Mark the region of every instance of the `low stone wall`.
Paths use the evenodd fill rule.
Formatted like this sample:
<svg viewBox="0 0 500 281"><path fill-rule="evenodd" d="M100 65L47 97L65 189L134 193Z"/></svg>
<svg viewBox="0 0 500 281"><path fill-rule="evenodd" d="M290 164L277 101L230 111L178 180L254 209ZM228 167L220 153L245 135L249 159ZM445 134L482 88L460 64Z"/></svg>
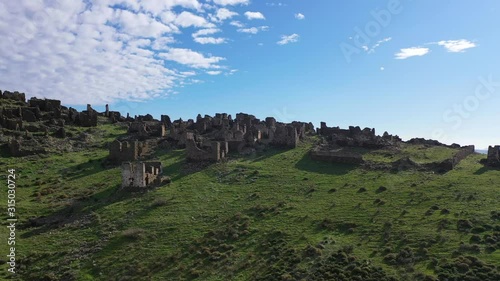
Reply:
<svg viewBox="0 0 500 281"><path fill-rule="evenodd" d="M357 153L344 151L343 149L331 150L321 150L312 150L310 153L312 159L315 160L332 163L356 164L362 164L363 162L362 155Z"/></svg>

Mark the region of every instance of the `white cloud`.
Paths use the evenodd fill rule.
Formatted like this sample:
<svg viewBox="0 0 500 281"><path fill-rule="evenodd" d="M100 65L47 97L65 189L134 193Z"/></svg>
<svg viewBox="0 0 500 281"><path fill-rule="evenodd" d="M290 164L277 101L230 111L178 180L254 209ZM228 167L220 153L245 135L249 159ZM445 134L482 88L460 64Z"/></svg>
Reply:
<svg viewBox="0 0 500 281"><path fill-rule="evenodd" d="M225 60L225 58L213 56L206 57L202 54L189 49L179 48L173 48L168 50L168 52L159 54L159 56L168 60L174 61L180 64L187 65L196 68L221 68L216 64L221 61Z"/></svg>
<svg viewBox="0 0 500 281"><path fill-rule="evenodd" d="M297 13L296 15L295 13L295 18L299 20L301 20L305 19L305 16L301 13Z"/></svg>
<svg viewBox="0 0 500 281"><path fill-rule="evenodd" d="M231 11L225 8L221 8L217 10L215 17L220 21L222 21L233 17L238 15L238 13Z"/></svg>
<svg viewBox="0 0 500 281"><path fill-rule="evenodd" d="M166 10L169 10L173 8L178 6L184 8L199 10L201 9L201 4L196 0L148 0L140 2L140 6L146 11L156 16L160 13ZM138 10L136 7L138 1L128 0L122 1L124 0L105 0L101 2L107 1L111 3L108 4L119 4L125 2L134 7L134 10Z"/></svg>
<svg viewBox="0 0 500 281"><path fill-rule="evenodd" d="M244 26L244 24L238 21L233 21L229 23L231 24L229 25L235 26L239 28L245 27Z"/></svg>
<svg viewBox="0 0 500 281"><path fill-rule="evenodd" d="M201 44L222 44L226 42L226 39L224 38L206 37L195 37L193 40L198 43Z"/></svg>
<svg viewBox="0 0 500 281"><path fill-rule="evenodd" d="M222 71L207 71L206 73L210 75L218 75L222 73Z"/></svg>
<svg viewBox="0 0 500 281"><path fill-rule="evenodd" d="M384 67L380 67L380 70L383 71L386 69Z"/></svg>
<svg viewBox="0 0 500 281"><path fill-rule="evenodd" d="M252 12L248 11L243 14L247 17L247 19L251 20L256 19L265 19L264 15L262 13L258 12Z"/></svg>
<svg viewBox="0 0 500 281"><path fill-rule="evenodd" d="M267 26L259 26L261 27L257 27L243 28L237 29L238 32L243 33L257 34L260 31L266 31L270 28Z"/></svg>
<svg viewBox="0 0 500 281"><path fill-rule="evenodd" d="M218 27L201 16L206 14L197 0L157 0L145 1L123 0L94 0L90 8L87 0L59 1L0 1L0 12L0 84L2 89L24 91L29 97L33 96L60 99L66 104L102 104L116 102L120 100L133 101L141 101L173 93L176 86L197 82L196 76L204 73L197 73L192 69L222 69L223 57L204 54L197 50L171 47L172 43L180 44L174 36L180 33L183 27L195 27L204 28L196 32L198 41L217 43L221 39L201 36L210 35ZM180 8L173 12L172 7ZM190 9L189 13L182 9Z"/></svg>
<svg viewBox="0 0 500 281"><path fill-rule="evenodd" d="M473 42L472 42L468 40L463 39L459 40L455 40L439 41L437 44L441 46L445 47L448 52L463 52L467 49L476 47L477 45Z"/></svg>
<svg viewBox="0 0 500 281"><path fill-rule="evenodd" d="M251 2L248 0L213 0L214 3L220 5L224 6L231 5L247 5Z"/></svg>
<svg viewBox="0 0 500 281"><path fill-rule="evenodd" d="M121 25L123 32L130 35L134 36L153 37L159 37L163 34L168 33L175 32L177 28L173 28L162 23L156 20L150 16L146 14L140 13L136 14L127 10L117 10L114 14L114 22ZM87 26L90 28L95 28L92 26Z"/></svg>
<svg viewBox="0 0 500 281"><path fill-rule="evenodd" d="M272 7L276 6L280 7L284 6L288 6L285 4L280 2L276 3L271 2L270 4L269 2L265 4L267 5L265 6L272 6Z"/></svg>
<svg viewBox="0 0 500 281"><path fill-rule="evenodd" d="M375 49L382 45L384 43L388 42L392 40L392 37L386 37L388 38L384 38L376 42L371 48L367 46L362 46L363 50L369 53L370 54L375 52Z"/></svg>
<svg viewBox="0 0 500 281"><path fill-rule="evenodd" d="M405 48L400 50L400 52L395 54L395 58L398 59L406 59L410 57L419 56L423 56L429 53L429 48L417 47L413 47L409 48Z"/></svg>
<svg viewBox="0 0 500 281"><path fill-rule="evenodd" d="M209 35L217 33L221 31L220 29L216 28L210 28L206 29L203 29L199 30L191 35L194 37L196 37Z"/></svg>
<svg viewBox="0 0 500 281"><path fill-rule="evenodd" d="M219 32L222 30L215 28L211 28L207 29L202 29L192 34L193 38L194 41L200 44L221 44L226 42L226 38L205 37L202 36L204 36L214 34Z"/></svg>
<svg viewBox="0 0 500 281"><path fill-rule="evenodd" d="M174 21L174 23L182 27L188 27L192 26L199 27L214 27L215 25L211 23L209 23L206 19L202 17L186 11L181 12Z"/></svg>
<svg viewBox="0 0 500 281"><path fill-rule="evenodd" d="M293 34L289 35L283 35L281 36L281 40L276 43L279 45L285 45L291 43L297 42L299 40L300 36L297 34Z"/></svg>

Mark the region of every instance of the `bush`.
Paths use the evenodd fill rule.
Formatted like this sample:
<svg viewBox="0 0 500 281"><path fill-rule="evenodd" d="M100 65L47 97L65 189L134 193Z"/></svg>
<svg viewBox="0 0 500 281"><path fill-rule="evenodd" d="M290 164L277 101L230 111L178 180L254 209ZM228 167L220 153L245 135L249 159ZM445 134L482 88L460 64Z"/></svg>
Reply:
<svg viewBox="0 0 500 281"><path fill-rule="evenodd" d="M462 219L457 221L457 230L463 232L469 232L473 227L473 225L471 221L467 220L464 220Z"/></svg>

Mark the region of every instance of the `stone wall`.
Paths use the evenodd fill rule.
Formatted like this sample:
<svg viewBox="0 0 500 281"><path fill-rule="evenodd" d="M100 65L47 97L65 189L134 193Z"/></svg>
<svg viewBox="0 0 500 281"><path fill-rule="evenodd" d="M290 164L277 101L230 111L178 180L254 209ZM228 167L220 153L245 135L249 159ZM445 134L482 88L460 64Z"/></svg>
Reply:
<svg viewBox="0 0 500 281"><path fill-rule="evenodd" d="M139 156L139 141L132 141L130 142L126 141L120 142L122 141L114 140L109 146L109 154L108 158L111 162L118 163L129 161L133 161L138 160Z"/></svg>
<svg viewBox="0 0 500 281"><path fill-rule="evenodd" d="M329 150L325 149L316 148L316 149L311 150L310 154L312 159L315 160L332 163L358 164L362 164L363 162L362 155L360 154L348 151L342 148Z"/></svg>
<svg viewBox="0 0 500 281"><path fill-rule="evenodd" d="M158 184L161 182L162 167L161 162L126 162L121 165L122 171L122 188L144 188Z"/></svg>
<svg viewBox="0 0 500 281"><path fill-rule="evenodd" d="M456 153L452 158L453 169L456 165L457 165L464 159L470 155L475 153L475 146L473 145L468 145L470 146L465 146L460 148L459 152Z"/></svg>
<svg viewBox="0 0 500 281"><path fill-rule="evenodd" d="M186 133L186 157L188 161L212 161L216 162L224 159L229 151L229 147L228 142L220 141L210 141L203 143L197 142L193 133Z"/></svg>
<svg viewBox="0 0 500 281"><path fill-rule="evenodd" d="M500 167L500 145L495 145L497 146L489 146L488 150L487 159L486 161L487 165L494 167Z"/></svg>

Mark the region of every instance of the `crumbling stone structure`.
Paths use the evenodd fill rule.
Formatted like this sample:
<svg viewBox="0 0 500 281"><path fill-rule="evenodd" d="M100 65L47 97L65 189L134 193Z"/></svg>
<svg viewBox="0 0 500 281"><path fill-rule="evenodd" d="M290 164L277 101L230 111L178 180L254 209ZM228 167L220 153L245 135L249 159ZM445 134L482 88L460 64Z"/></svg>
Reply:
<svg viewBox="0 0 500 281"><path fill-rule="evenodd" d="M127 161L135 161L140 159L151 152L155 148L156 144L155 140L150 140L140 141L136 140L122 141L116 140L109 144L109 153L108 160L113 163L119 163Z"/></svg>
<svg viewBox="0 0 500 281"><path fill-rule="evenodd" d="M77 122L83 127L93 127L97 126L98 117L98 113L93 109L92 108L90 104L87 105L87 110L83 111L79 114L77 118Z"/></svg>
<svg viewBox="0 0 500 281"><path fill-rule="evenodd" d="M382 148L388 146L392 146L402 141L397 135L395 136L391 135L386 132L381 136L376 135L374 128L366 128L362 129L358 126L350 126L349 129L341 129L338 127L327 127L326 122L321 122L321 127L317 129L318 134L324 136L330 142L343 147L347 146L352 147L377 148Z"/></svg>
<svg viewBox="0 0 500 281"><path fill-rule="evenodd" d="M310 151L311 159L315 160L332 163L356 164L361 164L364 162L361 154L353 152L354 151L349 151L343 148L331 149L322 149L321 147L317 147Z"/></svg>
<svg viewBox="0 0 500 281"><path fill-rule="evenodd" d="M24 103L26 102L26 98L24 93L20 93L17 91L13 92L7 91L2 92L0 89L0 98L7 99L9 99L17 101Z"/></svg>
<svg viewBox="0 0 500 281"><path fill-rule="evenodd" d="M137 121L129 123L128 133L131 134L135 133L140 137L144 138L153 137L165 137L166 135L166 128L164 124L160 122L156 121Z"/></svg>
<svg viewBox="0 0 500 281"><path fill-rule="evenodd" d="M487 165L493 167L500 167L500 145L495 145L497 146L489 146L488 151L486 162Z"/></svg>
<svg viewBox="0 0 500 281"><path fill-rule="evenodd" d="M146 188L161 183L162 167L161 162L126 162L121 164L122 174L122 188Z"/></svg>
<svg viewBox="0 0 500 281"><path fill-rule="evenodd" d="M139 154L139 141L131 141L133 142L114 140L109 146L109 154L108 159L112 162L119 163L127 161L134 161L138 160Z"/></svg>
<svg viewBox="0 0 500 281"><path fill-rule="evenodd" d="M193 133L187 132L185 137L186 141L186 153L188 161L212 161L216 162L224 159L229 151L228 143L224 141L207 141L205 142L201 141L197 142Z"/></svg>

